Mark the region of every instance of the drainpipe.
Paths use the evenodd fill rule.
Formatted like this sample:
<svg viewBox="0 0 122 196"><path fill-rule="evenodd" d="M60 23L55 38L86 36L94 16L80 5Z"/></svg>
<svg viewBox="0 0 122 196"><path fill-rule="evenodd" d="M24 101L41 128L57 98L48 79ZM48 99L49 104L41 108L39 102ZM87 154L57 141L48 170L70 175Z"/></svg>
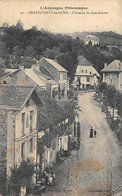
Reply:
<svg viewBox="0 0 122 196"><path fill-rule="evenodd" d="M37 142L36 143L36 184L37 182L37 163L38 151L38 131L37 129L36 138Z"/></svg>

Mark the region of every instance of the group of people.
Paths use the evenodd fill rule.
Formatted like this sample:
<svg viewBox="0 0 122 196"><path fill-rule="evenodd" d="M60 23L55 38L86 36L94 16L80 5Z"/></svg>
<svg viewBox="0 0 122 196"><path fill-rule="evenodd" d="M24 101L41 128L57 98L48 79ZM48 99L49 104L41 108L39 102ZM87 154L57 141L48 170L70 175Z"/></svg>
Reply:
<svg viewBox="0 0 122 196"><path fill-rule="evenodd" d="M54 186L55 184L55 174L53 172L49 173L48 174L45 170L44 173L43 173L45 181L47 185Z"/></svg>
<svg viewBox="0 0 122 196"><path fill-rule="evenodd" d="M92 126L91 125L90 132L90 138L91 138L95 137L96 139L97 131L95 129L94 130Z"/></svg>

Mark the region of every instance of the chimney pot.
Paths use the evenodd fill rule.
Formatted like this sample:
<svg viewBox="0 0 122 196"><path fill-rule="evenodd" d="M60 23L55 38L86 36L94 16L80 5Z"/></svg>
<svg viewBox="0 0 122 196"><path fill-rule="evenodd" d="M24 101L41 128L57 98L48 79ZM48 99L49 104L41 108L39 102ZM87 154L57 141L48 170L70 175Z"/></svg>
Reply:
<svg viewBox="0 0 122 196"><path fill-rule="evenodd" d="M107 63L104 63L104 69L107 65Z"/></svg>

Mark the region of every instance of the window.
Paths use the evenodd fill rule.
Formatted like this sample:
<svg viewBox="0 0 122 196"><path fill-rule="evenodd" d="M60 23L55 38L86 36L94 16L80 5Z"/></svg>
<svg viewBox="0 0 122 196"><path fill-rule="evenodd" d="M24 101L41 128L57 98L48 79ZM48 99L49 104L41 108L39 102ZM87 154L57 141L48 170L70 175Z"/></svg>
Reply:
<svg viewBox="0 0 122 196"><path fill-rule="evenodd" d="M87 73L87 70L85 70L85 73Z"/></svg>
<svg viewBox="0 0 122 196"><path fill-rule="evenodd" d="M29 123L28 114L26 116L26 128L28 128L29 127Z"/></svg>
<svg viewBox="0 0 122 196"><path fill-rule="evenodd" d="M33 128L33 111L30 111L30 132L32 132Z"/></svg>
<svg viewBox="0 0 122 196"><path fill-rule="evenodd" d="M92 74L91 71L90 74Z"/></svg>
<svg viewBox="0 0 122 196"><path fill-rule="evenodd" d="M33 152L33 139L31 137L30 142L30 152Z"/></svg>
<svg viewBox="0 0 122 196"><path fill-rule="evenodd" d="M25 113L22 113L22 135L24 135L25 131Z"/></svg>
<svg viewBox="0 0 122 196"><path fill-rule="evenodd" d="M22 143L21 146L21 158L24 158L25 156L25 143Z"/></svg>
<svg viewBox="0 0 122 196"><path fill-rule="evenodd" d="M88 76L87 78L87 82L90 82L90 78Z"/></svg>
<svg viewBox="0 0 122 196"><path fill-rule="evenodd" d="M82 74L84 71L85 70L82 70Z"/></svg>

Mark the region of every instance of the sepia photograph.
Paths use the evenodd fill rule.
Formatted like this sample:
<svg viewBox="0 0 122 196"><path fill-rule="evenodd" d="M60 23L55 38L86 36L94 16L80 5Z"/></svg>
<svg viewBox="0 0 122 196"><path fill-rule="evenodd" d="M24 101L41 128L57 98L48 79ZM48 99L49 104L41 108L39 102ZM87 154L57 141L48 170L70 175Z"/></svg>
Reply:
<svg viewBox="0 0 122 196"><path fill-rule="evenodd" d="M0 3L0 196L122 196L122 0L30 0L1 0Z"/></svg>

